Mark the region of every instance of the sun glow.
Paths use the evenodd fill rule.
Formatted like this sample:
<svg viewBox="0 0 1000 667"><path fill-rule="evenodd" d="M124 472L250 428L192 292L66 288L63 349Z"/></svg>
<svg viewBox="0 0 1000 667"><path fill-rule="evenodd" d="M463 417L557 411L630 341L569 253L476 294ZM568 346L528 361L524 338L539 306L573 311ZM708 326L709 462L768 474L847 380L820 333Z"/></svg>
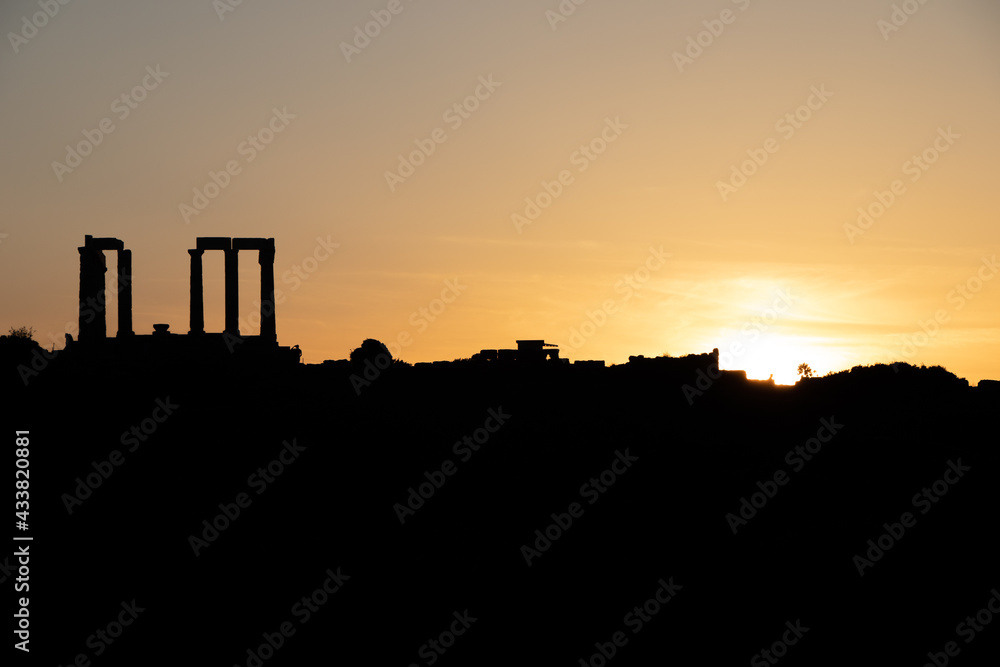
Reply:
<svg viewBox="0 0 1000 667"><path fill-rule="evenodd" d="M828 360L820 347L809 341L800 338L764 334L757 341L743 344L741 355L720 353L720 366L725 370L745 370L748 378L764 380L771 378L778 384L794 384L800 377L797 371L798 366L803 363L809 364L815 376L821 369L829 371Z"/></svg>

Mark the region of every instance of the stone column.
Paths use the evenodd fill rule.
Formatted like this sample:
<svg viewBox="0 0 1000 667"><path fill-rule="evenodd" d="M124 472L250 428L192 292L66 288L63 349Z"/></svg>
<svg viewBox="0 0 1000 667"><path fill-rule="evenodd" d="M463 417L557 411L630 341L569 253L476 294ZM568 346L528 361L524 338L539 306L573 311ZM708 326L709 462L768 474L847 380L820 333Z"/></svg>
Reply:
<svg viewBox="0 0 1000 667"><path fill-rule="evenodd" d="M79 340L88 342L106 338L106 315L104 298L106 263L103 252L86 245L78 248L80 255L80 279L79 302Z"/></svg>
<svg viewBox="0 0 1000 667"><path fill-rule="evenodd" d="M273 248L267 249L260 249L259 254L259 261L261 268L261 292L260 301L261 314L260 337L265 340L276 343L276 327L274 273L274 262L275 252Z"/></svg>
<svg viewBox="0 0 1000 667"><path fill-rule="evenodd" d="M239 286L238 263L238 249L225 249L225 331L233 335L239 336Z"/></svg>
<svg viewBox="0 0 1000 667"><path fill-rule="evenodd" d="M95 296L95 302L93 308L97 315L94 321L96 339L105 339L107 335L107 327L106 306L107 302L106 287L106 275L107 269L106 256L102 250L93 250L95 269L93 275L93 286L92 291Z"/></svg>
<svg viewBox="0 0 1000 667"><path fill-rule="evenodd" d="M118 337L128 337L134 335L132 324L132 257L131 250L124 249L118 252L117 264L118 278Z"/></svg>
<svg viewBox="0 0 1000 667"><path fill-rule="evenodd" d="M203 258L204 250L193 249L188 251L191 257L190 274L190 329L189 334L199 334L204 333L204 310L203 287Z"/></svg>
<svg viewBox="0 0 1000 667"><path fill-rule="evenodd" d="M93 333L93 319L88 310L87 299L92 296L91 291L93 283L93 251L88 247L78 247L80 256L79 303L78 336L78 340L82 342L89 342Z"/></svg>

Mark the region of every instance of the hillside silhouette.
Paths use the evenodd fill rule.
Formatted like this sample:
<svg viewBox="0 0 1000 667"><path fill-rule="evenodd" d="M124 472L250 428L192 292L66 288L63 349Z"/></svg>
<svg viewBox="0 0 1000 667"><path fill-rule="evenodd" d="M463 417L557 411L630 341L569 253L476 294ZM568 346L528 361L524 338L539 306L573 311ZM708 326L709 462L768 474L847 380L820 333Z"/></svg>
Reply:
<svg viewBox="0 0 1000 667"><path fill-rule="evenodd" d="M34 658L56 664L152 664L196 646L198 665L315 665L317 655L348 664L559 665L740 664L922 664L959 655L963 665L986 665L997 653L1000 631L985 622L1000 578L995 549L998 382L969 383L942 368L898 364L862 366L784 386L719 369L719 350L676 357L631 357L627 364L569 363L543 340L518 340L516 349L486 349L454 362L407 364L376 339L366 339L344 359L303 365L298 346L282 347L275 335L245 336L238 331L235 296L227 290L227 331L205 332L200 293L200 252L210 248L227 252L227 284L234 284L238 249L257 250L261 259L262 318L266 313L274 239L199 239L192 256L191 323L189 334L173 334L165 323L148 335L131 332L131 313L119 312L119 335L108 338L103 317L103 248L128 253L119 240L88 238L81 250L80 331L62 350L43 350L25 329L0 339L0 364L10 430L30 429L31 621ZM4 582L18 570L11 558L2 561Z"/></svg>
<svg viewBox="0 0 1000 667"><path fill-rule="evenodd" d="M429 664L431 654L450 664L580 664L621 630L628 642L615 650L614 664L648 664L665 656L718 663L743 662L781 637L786 620L811 629L783 658L786 664L832 664L863 652L874 661L922 664L927 651L941 650L959 619L982 608L998 580L992 533L985 523L997 508L995 415L999 396L937 368L874 366L802 381L792 388L753 382L726 373L691 403L682 388L695 383L698 371L643 361L597 369L557 364L457 362L424 366L393 365L358 392L351 378L364 363L261 365L227 355L194 366L174 363L112 364L67 352L14 394L10 412L33 426L34 522L41 534L36 627L59 627L59 637L39 641L39 652L63 663L89 650L84 642L124 599L148 609L99 659L105 664L142 664L151 648L176 641L179 617L203 664L255 664L247 653L287 621L297 629L265 664L311 664L309 655L362 655L375 664ZM861 576L852 560L908 509L917 515L917 524ZM923 517L910 501L958 460L972 469ZM338 569L351 578L303 624L290 610ZM683 588L637 633L622 620L670 580ZM791 478L734 533L728 517L781 470ZM417 652L466 609L478 620L444 654ZM797 472L785 456L815 435L825 421L843 426ZM125 459L79 503L66 500L115 450ZM206 527L242 492L252 500L212 541ZM269 481L248 479L293 444L304 448ZM160 401L178 407L150 434L141 430ZM538 539L574 502L583 510L569 525ZM962 654L987 656L998 640L986 632ZM622 454L636 460L594 486ZM7 386L21 382L8 363ZM137 424L144 440L127 436Z"/></svg>

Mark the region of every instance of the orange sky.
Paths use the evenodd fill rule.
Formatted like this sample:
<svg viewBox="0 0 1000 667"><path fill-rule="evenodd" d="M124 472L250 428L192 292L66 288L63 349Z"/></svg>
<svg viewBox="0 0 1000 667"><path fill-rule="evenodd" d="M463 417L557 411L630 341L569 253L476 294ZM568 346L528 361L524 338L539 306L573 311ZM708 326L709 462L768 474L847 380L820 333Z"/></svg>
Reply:
<svg viewBox="0 0 1000 667"><path fill-rule="evenodd" d="M138 3L114 0L68 3L44 16L37 2L13 0L0 8L6 43L0 49L0 188L5 206L0 229L0 327L31 325L46 348L76 322L78 247L86 234L121 238L134 253L134 329L147 334L160 321L180 333L188 330L188 253L197 236L275 237L279 342L303 347L305 362L344 357L366 337L380 338L409 362L453 358L535 337L558 343L564 357L624 362L629 355L723 351L724 366L789 382L802 361L820 373L893 359L942 366L971 381L1000 377L1000 294L996 184L1000 151L1000 7L990 0L897 3L864 1L779 3L756 0L586 2L564 17L556 0L502 3L464 0L264 3ZM206 326L222 330L222 258L206 254ZM241 264L241 314L250 321L257 290L255 256L245 252Z"/></svg>

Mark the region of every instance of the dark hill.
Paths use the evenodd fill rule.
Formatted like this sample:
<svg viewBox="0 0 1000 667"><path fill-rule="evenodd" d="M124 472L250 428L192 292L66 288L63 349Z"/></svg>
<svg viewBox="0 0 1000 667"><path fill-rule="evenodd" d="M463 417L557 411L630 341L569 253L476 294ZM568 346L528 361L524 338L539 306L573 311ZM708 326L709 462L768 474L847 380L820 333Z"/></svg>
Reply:
<svg viewBox="0 0 1000 667"><path fill-rule="evenodd" d="M777 642L782 664L923 664L951 640L961 648L961 664L982 666L1000 644L1000 627L987 627L969 644L957 633L956 624L985 607L1000 579L995 543L998 502L997 393L974 388L940 368L864 367L786 388L750 382L726 373L690 401L682 388L698 381L692 370L642 364L597 368L464 362L416 367L393 363L356 392L358 362L321 366L247 365L228 360L191 367L174 363L110 366L66 357L11 394L6 422L9 429L31 428L32 652L52 664L69 664L82 652L96 664L158 664L160 654L197 664L251 665L266 633L278 647L262 664L430 665L525 665L771 664L757 654ZM111 645L89 637L115 620L131 600L144 609ZM899 538L886 537L869 565L856 561L908 512L914 519ZM301 604L339 570L341 588ZM809 628L798 639L785 624ZM277 640L283 622L294 634Z"/></svg>

